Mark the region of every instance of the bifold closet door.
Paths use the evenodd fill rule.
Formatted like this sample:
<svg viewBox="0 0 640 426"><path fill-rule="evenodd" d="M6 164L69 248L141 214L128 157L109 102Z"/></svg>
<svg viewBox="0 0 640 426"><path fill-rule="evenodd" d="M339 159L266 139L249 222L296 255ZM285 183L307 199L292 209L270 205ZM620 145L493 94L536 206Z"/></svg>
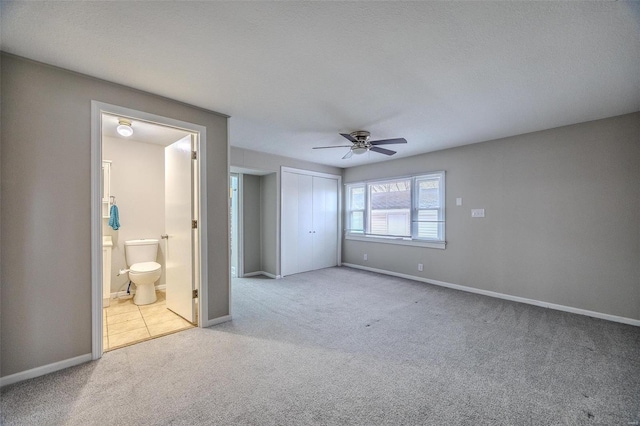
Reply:
<svg viewBox="0 0 640 426"><path fill-rule="evenodd" d="M283 172L281 177L282 199L282 239L281 243L282 263L281 275L289 275L312 269L312 246L313 242L312 225L312 176Z"/></svg>
<svg viewBox="0 0 640 426"><path fill-rule="evenodd" d="M313 180L312 176L299 174L297 175L298 185L298 224L297 247L297 262L296 273L307 271L314 269L313 252Z"/></svg>
<svg viewBox="0 0 640 426"><path fill-rule="evenodd" d="M281 275L288 275L337 265L338 225L338 180L297 173L283 172L281 178L282 199L281 244Z"/></svg>
<svg viewBox="0 0 640 426"><path fill-rule="evenodd" d="M337 265L338 229L338 184L336 179L325 178L321 177L313 177L313 260L312 269L319 269Z"/></svg>

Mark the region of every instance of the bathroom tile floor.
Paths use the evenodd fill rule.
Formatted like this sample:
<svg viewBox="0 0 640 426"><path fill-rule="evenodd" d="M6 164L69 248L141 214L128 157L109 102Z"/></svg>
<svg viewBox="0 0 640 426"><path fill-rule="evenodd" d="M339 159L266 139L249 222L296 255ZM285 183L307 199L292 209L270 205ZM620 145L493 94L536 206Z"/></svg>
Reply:
<svg viewBox="0 0 640 426"><path fill-rule="evenodd" d="M166 295L164 291L157 290L157 302L152 304L139 306L134 304L132 297L125 299L110 299L110 306L103 309L103 350L107 351L130 345L142 341L194 327L191 323L166 308Z"/></svg>

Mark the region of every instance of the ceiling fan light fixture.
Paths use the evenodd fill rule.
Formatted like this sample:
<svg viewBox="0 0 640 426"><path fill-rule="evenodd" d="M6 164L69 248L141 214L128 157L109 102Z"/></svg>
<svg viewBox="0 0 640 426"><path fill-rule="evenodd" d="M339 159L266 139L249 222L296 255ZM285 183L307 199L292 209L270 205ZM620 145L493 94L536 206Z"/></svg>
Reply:
<svg viewBox="0 0 640 426"><path fill-rule="evenodd" d="M368 148L364 147L353 147L352 150L353 153L357 155L363 154L367 152L368 150Z"/></svg>
<svg viewBox="0 0 640 426"><path fill-rule="evenodd" d="M117 127L117 133L124 137L129 137L133 134L133 130L131 125L131 121L123 119L118 119L119 124Z"/></svg>

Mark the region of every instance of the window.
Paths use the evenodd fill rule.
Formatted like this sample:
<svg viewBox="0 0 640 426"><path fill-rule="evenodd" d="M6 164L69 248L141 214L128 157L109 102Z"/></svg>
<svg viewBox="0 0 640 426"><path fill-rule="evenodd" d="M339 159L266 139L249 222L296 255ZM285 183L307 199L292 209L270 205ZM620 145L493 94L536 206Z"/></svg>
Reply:
<svg viewBox="0 0 640 426"><path fill-rule="evenodd" d="M347 224L346 235L348 239L372 239L382 242L386 242L444 248L445 238L444 193L445 172L434 172L427 174L381 181L348 184L346 205L347 213Z"/></svg>
<svg viewBox="0 0 640 426"><path fill-rule="evenodd" d="M364 185L355 185L348 188L348 199L347 204L350 206L349 211L349 216L347 220L349 224L347 232L363 234L364 232L364 224L365 202Z"/></svg>

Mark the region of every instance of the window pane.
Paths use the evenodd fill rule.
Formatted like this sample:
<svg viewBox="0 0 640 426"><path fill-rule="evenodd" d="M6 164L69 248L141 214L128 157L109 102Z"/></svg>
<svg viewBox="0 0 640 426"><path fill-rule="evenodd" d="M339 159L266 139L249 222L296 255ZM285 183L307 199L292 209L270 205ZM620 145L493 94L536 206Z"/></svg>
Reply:
<svg viewBox="0 0 640 426"><path fill-rule="evenodd" d="M354 211L356 212L351 212L350 217L350 227L349 232L364 233L364 211Z"/></svg>
<svg viewBox="0 0 640 426"><path fill-rule="evenodd" d="M351 210L364 210L364 196L365 194L364 190L364 186L357 187L350 187L350 201L349 205Z"/></svg>
<svg viewBox="0 0 640 426"><path fill-rule="evenodd" d="M418 234L418 238L431 239L437 240L439 236L438 210L418 210L418 224L417 228Z"/></svg>
<svg viewBox="0 0 640 426"><path fill-rule="evenodd" d="M411 217L410 213L411 207L411 180L399 180L390 182L372 184L368 185L369 190L370 216L371 220L370 233L376 235L410 236Z"/></svg>
<svg viewBox="0 0 640 426"><path fill-rule="evenodd" d="M440 178L433 178L431 179L418 180L418 209L433 208L440 208Z"/></svg>

